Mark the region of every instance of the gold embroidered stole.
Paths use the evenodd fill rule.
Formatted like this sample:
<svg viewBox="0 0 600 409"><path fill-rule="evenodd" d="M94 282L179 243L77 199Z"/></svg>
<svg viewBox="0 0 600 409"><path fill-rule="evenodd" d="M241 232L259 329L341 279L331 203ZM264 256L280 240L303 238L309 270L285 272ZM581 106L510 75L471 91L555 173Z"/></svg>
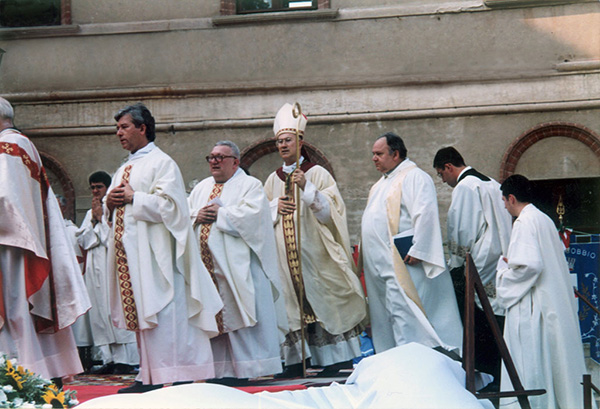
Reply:
<svg viewBox="0 0 600 409"><path fill-rule="evenodd" d="M212 224L211 222L207 224L201 224L200 231L200 246L201 258L211 277L217 289L219 288L216 276L214 270L213 258L208 245L208 240ZM208 199L208 202L220 196L223 189L223 183L215 183ZM219 334L223 334L225 331L223 317L223 309L215 316L219 332Z"/></svg>
<svg viewBox="0 0 600 409"><path fill-rule="evenodd" d="M299 261L296 242L295 213L282 215L282 223L288 266L298 302L300 305L300 297L303 286L301 274L299 267ZM316 316L306 297L305 291L303 294L303 310L304 324L309 324L317 321ZM286 175L285 189L285 193L289 198L294 198L294 185L291 181L291 174ZM300 213L300 206L301 202L299 199L296 211Z"/></svg>
<svg viewBox="0 0 600 409"><path fill-rule="evenodd" d="M124 222L125 204L116 208L115 213L115 226L114 235L117 273L122 305L127 329L130 330L139 330L137 311L131 281L131 277L129 271L126 253L122 241L124 230ZM129 182L132 164L125 167L122 179L123 182Z"/></svg>
<svg viewBox="0 0 600 409"><path fill-rule="evenodd" d="M393 235L398 231L401 206L402 188L402 184L408 172L416 167L416 165L412 165L401 171L394 177L385 200L388 219L388 232L394 267L396 277L399 283L409 298L426 314L415 286L405 264L396 247L393 240ZM376 187L385 179L381 178L371 189L369 195L369 201Z"/></svg>

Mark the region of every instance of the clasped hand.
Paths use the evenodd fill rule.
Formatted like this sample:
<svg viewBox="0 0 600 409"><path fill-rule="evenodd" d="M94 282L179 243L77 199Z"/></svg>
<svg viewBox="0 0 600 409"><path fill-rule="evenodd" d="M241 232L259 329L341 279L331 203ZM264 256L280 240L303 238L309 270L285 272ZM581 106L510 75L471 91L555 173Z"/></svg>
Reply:
<svg viewBox="0 0 600 409"><path fill-rule="evenodd" d="M133 203L134 191L127 181L123 181L120 185L113 189L108 193L106 202L108 209L112 212L115 208L123 205Z"/></svg>
<svg viewBox="0 0 600 409"><path fill-rule="evenodd" d="M218 210L220 206L216 203L212 203L204 207L199 210L194 223L197 224L208 224L213 223L217 220Z"/></svg>

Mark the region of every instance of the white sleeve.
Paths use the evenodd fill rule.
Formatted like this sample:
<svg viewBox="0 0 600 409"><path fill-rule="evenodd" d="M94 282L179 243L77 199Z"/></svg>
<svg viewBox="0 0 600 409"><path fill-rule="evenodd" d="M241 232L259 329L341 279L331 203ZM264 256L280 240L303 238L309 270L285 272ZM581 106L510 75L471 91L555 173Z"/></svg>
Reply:
<svg viewBox="0 0 600 409"><path fill-rule="evenodd" d="M317 190L315 185L311 182L307 180L305 187L302 194L302 201L310 208L317 219L320 223L325 224L332 222L331 216L331 212L329 203L323 194Z"/></svg>
<svg viewBox="0 0 600 409"><path fill-rule="evenodd" d="M497 299L502 306L507 309L516 304L530 291L537 281L543 269L543 262L541 258L541 251L532 226L529 226L518 219L514 225L508 252L507 256L508 262L508 267L500 269L497 273L496 290L497 288Z"/></svg>

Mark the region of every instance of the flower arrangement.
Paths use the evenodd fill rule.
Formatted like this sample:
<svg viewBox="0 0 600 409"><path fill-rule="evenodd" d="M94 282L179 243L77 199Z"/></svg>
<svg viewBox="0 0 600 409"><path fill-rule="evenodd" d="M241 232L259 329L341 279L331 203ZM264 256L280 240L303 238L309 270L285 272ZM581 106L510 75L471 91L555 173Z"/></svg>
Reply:
<svg viewBox="0 0 600 409"><path fill-rule="evenodd" d="M45 409L56 408L67 408L75 406L79 403L76 399L76 392L71 390L63 391L50 381L39 376L18 365L16 359L8 359L5 354L0 357L0 408L41 408Z"/></svg>

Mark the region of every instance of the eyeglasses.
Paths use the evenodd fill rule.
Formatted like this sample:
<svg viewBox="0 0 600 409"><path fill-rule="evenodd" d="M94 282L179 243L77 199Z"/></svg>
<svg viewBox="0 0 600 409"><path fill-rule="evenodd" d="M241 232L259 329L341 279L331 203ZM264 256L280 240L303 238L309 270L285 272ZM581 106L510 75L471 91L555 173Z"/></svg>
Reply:
<svg viewBox="0 0 600 409"><path fill-rule="evenodd" d="M287 145L291 143L291 142L295 140L295 138L288 137L286 138L277 139L275 142L276 146L285 145L283 144Z"/></svg>
<svg viewBox="0 0 600 409"><path fill-rule="evenodd" d="M231 156L215 155L210 155L205 157L206 161L210 163L212 161L214 161L216 163L220 163L226 158L236 158L235 156Z"/></svg>

